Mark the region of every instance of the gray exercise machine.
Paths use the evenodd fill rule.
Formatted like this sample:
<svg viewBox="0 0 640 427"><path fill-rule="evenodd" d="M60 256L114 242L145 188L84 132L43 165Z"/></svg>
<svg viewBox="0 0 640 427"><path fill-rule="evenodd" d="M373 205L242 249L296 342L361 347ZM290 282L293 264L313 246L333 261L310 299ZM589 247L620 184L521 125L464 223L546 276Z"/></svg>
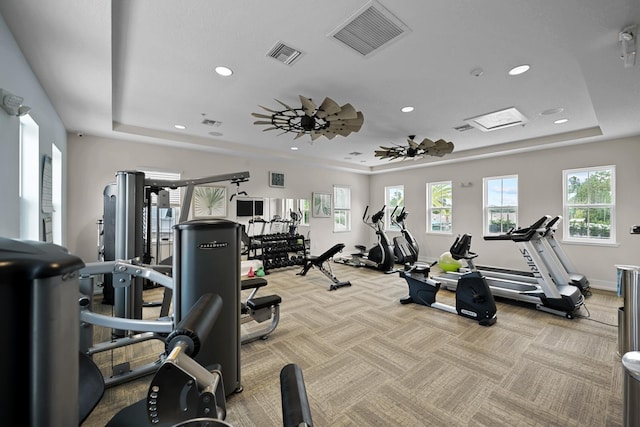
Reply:
<svg viewBox="0 0 640 427"><path fill-rule="evenodd" d="M133 260L122 260L86 264L79 272L81 297L80 302L80 350L89 356L149 340L164 340L188 312L201 295L213 292L220 296L224 302L224 307L211 333L217 337L216 343L211 342L196 355L196 361L204 366L219 362L223 367L226 393L241 392L240 373L240 252L241 226L237 223L220 219L186 221L174 226L174 255L172 259L171 275L155 269L159 266L142 265ZM95 313L93 309L93 280L98 274L113 274L116 289L126 289L132 285L136 278L143 278L164 287L167 295L172 296L173 315L150 320L134 319L115 315L109 316ZM112 372L104 377L107 387L147 375L157 369L163 359L159 358L145 365L133 367L127 362L112 366ZM122 336L115 336L110 340L97 344L93 342L93 326L99 326L127 332Z"/></svg>
<svg viewBox="0 0 640 427"><path fill-rule="evenodd" d="M458 278L466 271L475 270L480 272L487 281L494 297L500 297L533 304L536 309L556 315L573 318L575 313L584 303L584 297L578 287L570 284L556 264L544 259L545 245L542 237L545 231L544 225L550 217L544 216L529 227L518 229L504 235L484 238L511 240L516 243L525 261L529 267L531 276L519 275L512 275L504 276L495 271L476 267L470 254L470 239L457 239L450 251L454 259L467 261L468 269L462 269L458 272L445 272L433 278L441 282L443 287L450 290L455 290Z"/></svg>
<svg viewBox="0 0 640 427"><path fill-rule="evenodd" d="M367 251L366 245L355 245L359 252L353 253L348 257L333 257L334 262L341 263L357 267L368 267L383 271L388 274L395 272L394 268L395 260L392 245L384 229L384 217L386 206L385 204L380 210L369 217L367 216L368 210L368 206L366 207L362 218L363 222L374 230L377 238L377 243Z"/></svg>

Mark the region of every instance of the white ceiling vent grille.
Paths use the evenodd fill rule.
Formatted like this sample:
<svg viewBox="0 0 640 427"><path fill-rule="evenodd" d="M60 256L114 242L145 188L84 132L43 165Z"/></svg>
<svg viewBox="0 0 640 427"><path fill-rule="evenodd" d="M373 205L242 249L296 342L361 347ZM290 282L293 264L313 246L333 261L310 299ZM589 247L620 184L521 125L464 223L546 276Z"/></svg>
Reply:
<svg viewBox="0 0 640 427"><path fill-rule="evenodd" d="M526 124L528 120L523 114L514 107L510 107L505 109L482 115L463 120L470 125L485 132L493 131L513 126Z"/></svg>
<svg viewBox="0 0 640 427"><path fill-rule="evenodd" d="M408 27L382 5L376 1L372 0L359 10L344 23L333 31L329 35L364 56L368 56L380 48L393 40L396 40L410 31Z"/></svg>
<svg viewBox="0 0 640 427"><path fill-rule="evenodd" d="M202 124L215 127L219 127L222 123L222 122L210 119L206 119L206 118L202 120Z"/></svg>
<svg viewBox="0 0 640 427"><path fill-rule="evenodd" d="M295 62L302 56L302 52L292 47L288 46L279 40L267 53L266 55L275 59L287 65L291 65Z"/></svg>
<svg viewBox="0 0 640 427"><path fill-rule="evenodd" d="M463 125L457 127L454 127L454 130L461 132L467 131L473 129L473 128L471 125L467 124Z"/></svg>

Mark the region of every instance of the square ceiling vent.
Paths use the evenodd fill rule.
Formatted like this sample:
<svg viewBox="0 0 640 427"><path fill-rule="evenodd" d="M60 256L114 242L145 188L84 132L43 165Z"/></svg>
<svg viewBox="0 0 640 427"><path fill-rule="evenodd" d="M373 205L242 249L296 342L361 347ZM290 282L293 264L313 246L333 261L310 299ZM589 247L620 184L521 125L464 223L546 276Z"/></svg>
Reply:
<svg viewBox="0 0 640 427"><path fill-rule="evenodd" d="M303 52L285 44L279 40L267 53L266 55L279 61L287 65L291 65L295 62L302 56Z"/></svg>
<svg viewBox="0 0 640 427"><path fill-rule="evenodd" d="M372 0L364 6L328 35L364 56L369 56L384 46L388 45L392 41L396 41L410 32L409 28L386 8L376 1Z"/></svg>
<svg viewBox="0 0 640 427"><path fill-rule="evenodd" d="M526 124L528 120L521 112L514 107L510 107L505 109L481 115L463 120L470 125L482 131L487 132L502 129L513 126Z"/></svg>

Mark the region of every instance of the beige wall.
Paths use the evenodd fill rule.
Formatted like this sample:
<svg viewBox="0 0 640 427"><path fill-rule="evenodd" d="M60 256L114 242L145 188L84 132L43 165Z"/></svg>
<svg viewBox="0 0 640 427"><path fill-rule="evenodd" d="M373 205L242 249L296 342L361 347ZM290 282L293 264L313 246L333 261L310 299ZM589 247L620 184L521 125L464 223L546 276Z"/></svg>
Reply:
<svg viewBox="0 0 640 427"><path fill-rule="evenodd" d="M223 155L216 153L88 136L79 137L68 133L69 146L68 195L68 249L88 262L95 261L97 257L97 221L103 216L103 192L106 185L113 182L118 171L147 169L152 168L181 173L182 178L199 178L216 175L249 171L250 177L249 182L242 183L240 189L252 197L277 198L310 198L313 191L332 193L334 184L349 185L352 189L354 211L362 212L367 202L369 191L369 176L300 164L292 161L271 161L256 157ZM333 233L333 223L331 218L315 218L311 217L311 253L315 255L323 252L336 243L342 242L351 247L364 239L367 231L356 223L356 230L352 233ZM269 170L285 173L285 188L268 187ZM228 218L236 221L234 204L229 204ZM235 192L236 186L228 182L223 182L229 195ZM306 235L308 230L300 229L301 233Z"/></svg>
<svg viewBox="0 0 640 427"><path fill-rule="evenodd" d="M562 215L563 203L562 170L607 165L616 165L616 204L617 246L606 246L563 244L565 250L576 265L579 272L586 275L594 287L616 289L616 264L640 265L640 235L629 235L629 229L632 224L640 224L640 138L629 139L579 145L484 159L454 163L441 166L426 167L403 172L379 174L371 178L371 203L376 206L384 203L384 187L391 185L405 185L405 204L410 214L407 220L408 227L419 241L421 250L421 257L437 257L443 252L448 250L458 234L469 233L473 236L472 250L478 253L477 264L491 265L522 270L527 268L514 243L506 241L483 241L482 227L483 177L517 174L519 186L519 226L526 226L544 215ZM453 233L449 235L426 234L426 182L453 180ZM556 235L562 241L562 233L560 229Z"/></svg>

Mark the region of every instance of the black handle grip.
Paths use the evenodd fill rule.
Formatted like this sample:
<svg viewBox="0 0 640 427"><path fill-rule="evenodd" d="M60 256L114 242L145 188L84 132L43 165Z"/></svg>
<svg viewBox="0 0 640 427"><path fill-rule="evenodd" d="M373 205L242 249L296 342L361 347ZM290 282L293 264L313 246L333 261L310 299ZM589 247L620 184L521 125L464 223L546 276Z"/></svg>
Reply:
<svg viewBox="0 0 640 427"><path fill-rule="evenodd" d="M297 427L304 425L311 427L313 426L311 414L306 392L302 370L298 365L291 363L283 367L280 373L283 423L283 427Z"/></svg>

